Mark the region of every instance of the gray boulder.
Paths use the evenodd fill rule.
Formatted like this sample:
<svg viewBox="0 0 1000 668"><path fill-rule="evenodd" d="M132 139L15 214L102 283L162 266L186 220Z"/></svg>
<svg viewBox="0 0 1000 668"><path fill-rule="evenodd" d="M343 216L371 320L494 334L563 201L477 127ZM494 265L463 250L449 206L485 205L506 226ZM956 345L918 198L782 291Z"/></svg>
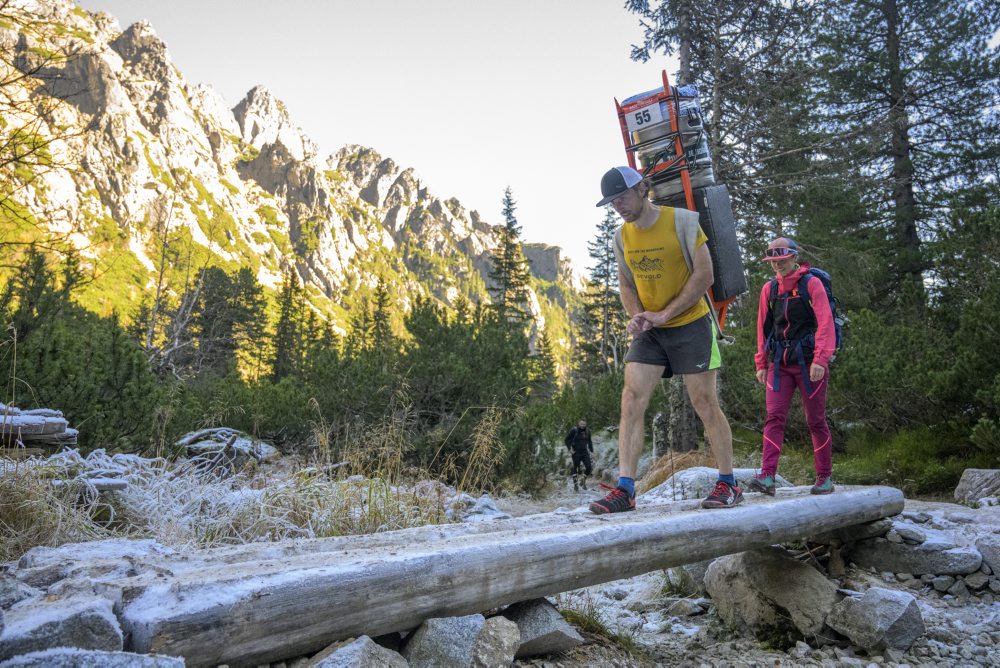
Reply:
<svg viewBox="0 0 1000 668"><path fill-rule="evenodd" d="M992 573L1000 573L1000 535L994 534L987 534L979 538L976 542L976 547L982 555L983 563L987 565Z"/></svg>
<svg viewBox="0 0 1000 668"><path fill-rule="evenodd" d="M704 580L708 568L713 560L709 559L703 561L671 568L666 573L666 577L677 592L690 596L704 596L706 593Z"/></svg>
<svg viewBox="0 0 1000 668"><path fill-rule="evenodd" d="M409 664L400 654L379 645L366 635L340 647L321 659L310 664L311 668L405 668Z"/></svg>
<svg viewBox="0 0 1000 668"><path fill-rule="evenodd" d="M706 573L705 585L716 606L719 616L731 626L747 631L756 636L769 635L775 631L781 632L794 630L808 639L826 636L824 623L827 615L837 601L837 587L813 568L796 560L783 549L773 547L726 556L714 561Z"/></svg>
<svg viewBox="0 0 1000 668"><path fill-rule="evenodd" d="M446 618L432 618L423 622L407 641L402 651L402 656L413 666L460 666L464 667L472 665L476 641L485 626L485 618L480 613L466 616Z"/></svg>
<svg viewBox="0 0 1000 668"><path fill-rule="evenodd" d="M499 666L508 666L514 661L515 655L521 643L521 637L517 624L502 616L497 616L487 619L482 631L474 644L472 667L477 668L493 668Z"/></svg>
<svg viewBox="0 0 1000 668"><path fill-rule="evenodd" d="M14 606L5 615L5 624L0 640L0 661L22 654L59 647L72 647L91 650L121 651L123 647L123 634L112 609L111 600L88 597L72 597L61 599L28 599Z"/></svg>
<svg viewBox="0 0 1000 668"><path fill-rule="evenodd" d="M926 530L927 538L925 542L914 545L903 543L894 543L882 538L875 538L857 542L850 547L850 559L862 567L875 567L882 571L903 572L918 575L928 574L941 575L960 575L978 571L982 562L982 556L976 548L958 546L941 532Z"/></svg>
<svg viewBox="0 0 1000 668"><path fill-rule="evenodd" d="M8 609L16 603L27 598L40 594L41 592L21 582L17 579L9 575L4 574L0 574L0 610Z"/></svg>
<svg viewBox="0 0 1000 668"><path fill-rule="evenodd" d="M185 662L184 658L159 655L147 655L122 652L110 652L61 647L17 656L0 663L0 668L184 668Z"/></svg>
<svg viewBox="0 0 1000 668"><path fill-rule="evenodd" d="M973 503L988 497L1000 497L1000 469L965 469L954 492L954 498L960 503Z"/></svg>
<svg viewBox="0 0 1000 668"><path fill-rule="evenodd" d="M641 495L642 500L647 503L665 503L688 499L701 499L708 495L714 487L718 479L718 470L710 467L692 467L677 472L661 484L646 492ZM734 474L746 490L745 482L756 475L756 469L741 468L734 470ZM793 487L790 483L780 476L775 476L775 483L778 488Z"/></svg>
<svg viewBox="0 0 1000 668"><path fill-rule="evenodd" d="M847 597L834 606L826 620L829 626L847 637L855 644L870 652L880 652L887 649L906 650L926 631L916 599L909 593L872 587L860 597Z"/></svg>
<svg viewBox="0 0 1000 668"><path fill-rule="evenodd" d="M520 631L520 646L516 654L516 658L566 651L583 643L584 640L574 628L566 622L556 608L546 599L542 598L513 604L504 611L503 616L515 623Z"/></svg>

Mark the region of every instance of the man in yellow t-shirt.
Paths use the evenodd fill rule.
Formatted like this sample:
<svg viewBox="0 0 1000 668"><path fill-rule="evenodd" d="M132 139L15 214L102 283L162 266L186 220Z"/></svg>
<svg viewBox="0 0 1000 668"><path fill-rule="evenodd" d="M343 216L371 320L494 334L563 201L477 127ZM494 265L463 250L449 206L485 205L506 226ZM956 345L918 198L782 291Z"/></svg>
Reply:
<svg viewBox="0 0 1000 668"><path fill-rule="evenodd" d="M615 167L604 175L601 184L603 198L596 206L612 205L624 221L616 245L621 299L630 319L626 330L633 338L627 354L619 433L619 482L605 498L589 504L592 512L605 514L635 509L635 473L644 442L644 417L651 396L661 378L682 374L691 403L705 427L705 433L719 466L719 478L711 494L701 503L704 508L732 507L744 499L732 471L732 437L728 420L720 408L716 384L717 370L721 366L716 327L705 295L713 281L713 268L705 234L697 223L698 213L654 205L648 198L649 186L637 171L628 167Z"/></svg>

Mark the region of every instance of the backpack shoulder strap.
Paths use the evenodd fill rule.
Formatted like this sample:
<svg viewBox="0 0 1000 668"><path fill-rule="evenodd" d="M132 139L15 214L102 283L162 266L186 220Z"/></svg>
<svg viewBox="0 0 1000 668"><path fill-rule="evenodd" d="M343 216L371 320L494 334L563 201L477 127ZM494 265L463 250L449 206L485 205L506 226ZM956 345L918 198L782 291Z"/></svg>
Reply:
<svg viewBox="0 0 1000 668"><path fill-rule="evenodd" d="M815 276L810 268L810 271L805 272L800 278L798 284L798 288L799 294L806 304L812 307L811 300L808 289L809 280ZM818 281L820 279L816 277Z"/></svg>

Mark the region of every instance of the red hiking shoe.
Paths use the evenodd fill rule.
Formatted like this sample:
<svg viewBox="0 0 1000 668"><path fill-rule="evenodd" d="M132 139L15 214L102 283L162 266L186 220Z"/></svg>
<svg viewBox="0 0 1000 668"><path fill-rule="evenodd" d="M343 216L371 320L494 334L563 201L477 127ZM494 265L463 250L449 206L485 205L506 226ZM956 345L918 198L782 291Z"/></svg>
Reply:
<svg viewBox="0 0 1000 668"><path fill-rule="evenodd" d="M719 480L716 484L712 492L701 504L703 508L722 508L735 506L743 501L742 491L740 487L730 485L724 481Z"/></svg>
<svg viewBox="0 0 1000 668"><path fill-rule="evenodd" d="M596 514L602 514L623 512L635 510L635 497L630 495L624 490L617 487L613 487L600 483L600 487L610 492L602 499L589 504L590 511Z"/></svg>

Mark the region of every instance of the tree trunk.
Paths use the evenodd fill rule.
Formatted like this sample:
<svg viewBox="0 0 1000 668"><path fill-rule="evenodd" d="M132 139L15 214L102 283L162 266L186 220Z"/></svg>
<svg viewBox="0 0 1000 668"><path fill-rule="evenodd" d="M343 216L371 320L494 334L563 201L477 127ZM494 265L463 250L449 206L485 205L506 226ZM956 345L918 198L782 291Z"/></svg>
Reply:
<svg viewBox="0 0 1000 668"><path fill-rule="evenodd" d="M96 574L102 594L116 600L128 651L184 656L188 666L263 664L317 651L334 640L365 634L373 636L415 627L427 618L466 615L517 602L810 536L895 515L903 510L903 493L888 487L842 489L818 503L803 490L775 498L763 497L724 512L695 510L699 501L648 507L614 517L546 514L482 525L433 526L365 537L303 541L302 551L290 545L223 547L215 560L205 557L213 552L186 554L161 571L135 564L144 575L117 579Z"/></svg>
<svg viewBox="0 0 1000 668"><path fill-rule="evenodd" d="M912 147L910 142L908 109L910 98L901 62L900 23L897 0L883 0L882 7L886 22L887 32L886 50L888 58L889 77L888 118L891 136L890 143L892 189L896 237L899 245L897 270L899 274L905 306L919 305L915 315L920 313L925 302L922 271L921 246L916 224L917 216L914 189L914 168L911 158Z"/></svg>

